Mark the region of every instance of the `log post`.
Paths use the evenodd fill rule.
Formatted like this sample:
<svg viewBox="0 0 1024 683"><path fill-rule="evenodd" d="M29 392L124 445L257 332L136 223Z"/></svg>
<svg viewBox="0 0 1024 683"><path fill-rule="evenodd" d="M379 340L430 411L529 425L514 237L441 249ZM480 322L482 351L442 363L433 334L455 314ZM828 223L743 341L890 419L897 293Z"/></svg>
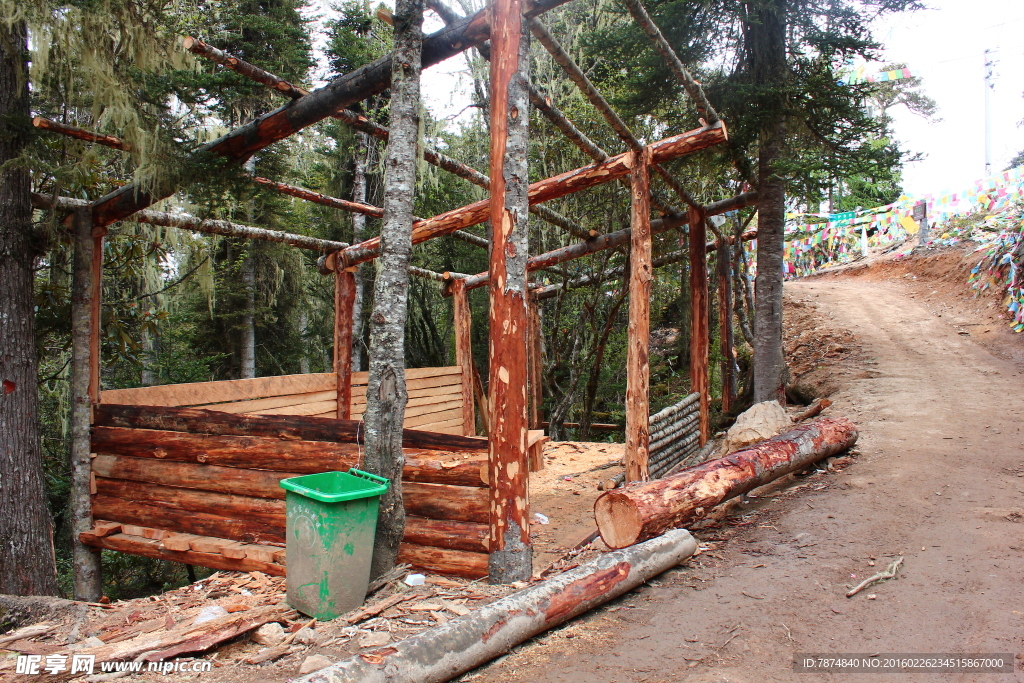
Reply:
<svg viewBox="0 0 1024 683"><path fill-rule="evenodd" d="M722 400L721 411L723 415L731 411L735 393L734 360L733 353L732 296L731 247L726 243L716 252L717 295L719 310L720 341L722 360L721 372L722 380Z"/></svg>
<svg viewBox="0 0 1024 683"><path fill-rule="evenodd" d="M691 392L700 393L700 445L705 446L710 434L708 358L710 342L709 338L708 285L705 242L706 238L705 212L701 209L691 208L689 224L689 266L690 274L689 283L691 294L690 318L691 326L690 361Z"/></svg>
<svg viewBox="0 0 1024 683"><path fill-rule="evenodd" d="M650 215L649 168L651 158L649 148L644 148L640 153L633 153L633 169L631 175L631 229L627 366L625 457L626 461L626 481L648 481L649 417L649 343L650 317L649 313L652 272L652 247Z"/></svg>
<svg viewBox="0 0 1024 683"><path fill-rule="evenodd" d="M472 322L467 290L465 286L464 278L457 278L451 281L451 290L453 298L453 305L455 336L456 364L462 369L461 375L463 411L463 434L467 436L474 436L476 432L474 401L474 366L471 343L471 330Z"/></svg>
<svg viewBox="0 0 1024 683"><path fill-rule="evenodd" d="M71 500L74 578L74 594L76 599L96 602L102 595L102 578L99 552L80 542L79 535L92 529L90 434L93 397L98 395L99 299L98 292L101 274L93 271L97 266L102 267L102 254L95 254L97 246L102 250L102 229L94 236L92 214L88 206L75 210L72 218L74 247L71 302L72 306L71 455Z"/></svg>
<svg viewBox="0 0 1024 683"><path fill-rule="evenodd" d="M528 41L521 28L522 0L495 0L490 4L492 33L490 72L490 165L491 189L489 215L493 229L490 258L489 379L489 422L490 539L489 576L491 583L507 583L529 579L532 574L532 552L529 523L527 429L527 307L528 210L527 127L529 116L529 104L520 70L528 68ZM521 60L520 53L525 45L527 51Z"/></svg>
<svg viewBox="0 0 1024 683"><path fill-rule="evenodd" d="M595 502L595 517L602 539L612 549L622 548L654 537L671 529L685 526L705 517L712 507L851 447L856 442L858 435L856 425L846 418L823 418L718 459L705 462L663 479L604 492Z"/></svg>
<svg viewBox="0 0 1024 683"><path fill-rule="evenodd" d="M528 302L528 323L529 345L528 349L529 361L529 391L530 395L529 410L529 426L531 430L541 429L542 416L541 409L543 402L543 394L542 377L543 373L542 360L542 330L540 316L539 303L531 298Z"/></svg>
<svg viewBox="0 0 1024 683"><path fill-rule="evenodd" d="M353 314L356 291L356 286L354 268L340 268L335 271L335 311L334 334L334 371L337 377L337 418L346 420L351 418L352 374Z"/></svg>

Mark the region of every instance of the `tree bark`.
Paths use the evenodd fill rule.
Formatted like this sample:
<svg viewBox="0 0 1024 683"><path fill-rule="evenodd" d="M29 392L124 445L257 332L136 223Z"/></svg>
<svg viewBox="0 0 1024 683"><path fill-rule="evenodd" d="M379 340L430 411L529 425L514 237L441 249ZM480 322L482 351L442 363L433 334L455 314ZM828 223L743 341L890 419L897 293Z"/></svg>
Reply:
<svg viewBox="0 0 1024 683"><path fill-rule="evenodd" d="M355 272L355 292L352 310L352 337L353 343L351 356L352 372L362 371L363 306L366 275L361 265ZM367 195L366 165L369 152L369 137L364 133L358 130L355 135L356 144L354 152L353 202L365 203ZM366 225L366 217L362 214L353 214L353 243L357 243L365 239Z"/></svg>
<svg viewBox="0 0 1024 683"><path fill-rule="evenodd" d="M786 127L780 111L768 112L775 118L764 123L760 132L758 167L758 227L757 272L755 283L754 358L754 403L774 400L785 404L786 367L782 347L782 320L784 227L785 223L785 182L776 169L782 156ZM786 20L787 0L773 0L754 10L754 17L747 27L753 63L755 83L763 90L773 88L781 91L786 79Z"/></svg>
<svg viewBox="0 0 1024 683"><path fill-rule="evenodd" d="M416 186L416 149L419 124L423 0L398 0L394 15L394 55L391 79L391 132L386 155L386 181L384 199L384 217L381 235L381 267L375 280L374 307L371 317L369 374L366 394L367 402L363 418L366 430L365 463L368 471L390 479L392 484L381 499L371 572L373 578L383 575L394 566L404 531L401 475L404 462L402 447L404 414L407 401L405 378L405 329L409 283L408 269L412 246L413 203Z"/></svg>
<svg viewBox="0 0 1024 683"><path fill-rule="evenodd" d="M246 255L242 265L241 279L243 284L245 297L245 310L242 316L241 344L240 357L240 379L248 379L256 377L255 345L255 326L254 311L256 303L256 284L255 261L253 250L256 246L251 243L247 245Z"/></svg>
<svg viewBox="0 0 1024 683"><path fill-rule="evenodd" d="M719 459L706 462L664 479L613 490L602 494L595 503L595 518L603 540L610 548L622 548L656 536L670 529L684 526L702 518L716 505L848 448L856 442L858 434L855 424L844 418L823 418Z"/></svg>
<svg viewBox="0 0 1024 683"><path fill-rule="evenodd" d="M91 213L87 208L76 209L73 220L74 248L71 303L72 353L71 382L71 483L70 502L72 521L74 581L74 593L76 600L97 601L102 596L102 581L99 553L81 542L78 535L92 529L90 434L92 404L98 397L98 366L95 361L98 350L98 330L93 321L98 319L98 291L94 284L93 267L103 263L95 257L95 247L102 249L102 241L94 241Z"/></svg>
<svg viewBox="0 0 1024 683"><path fill-rule="evenodd" d="M529 579L533 572L529 522L527 427L527 308L528 210L529 206L528 145L529 102L526 91L529 71L529 37L522 29L521 0L494 0L491 5L492 55L490 66L490 166L491 188L489 215L493 230L490 263L491 272L489 330L489 459L491 491L489 578L492 583L508 583Z"/></svg>
<svg viewBox="0 0 1024 683"><path fill-rule="evenodd" d="M333 368L336 374L337 400L337 418L346 420L351 418L352 396L352 356L354 344L354 311L357 295L355 274L347 269L340 269L334 272L335 287L334 354Z"/></svg>
<svg viewBox="0 0 1024 683"><path fill-rule="evenodd" d="M731 270L732 254L731 245L724 245L724 248L717 250L716 259L718 317L721 357L722 397L721 411L723 415L729 414L731 410L735 393L735 386L733 348L732 297L732 274Z"/></svg>
<svg viewBox="0 0 1024 683"><path fill-rule="evenodd" d="M4 321L0 341L0 568L0 593L23 595L58 595L51 523L43 480L43 459L38 430L38 371L34 324L34 261L40 246L33 237L29 169L17 161L25 149L31 129L27 62L27 31L24 23L0 24L0 119L3 123L3 133L0 137L0 270L3 284L0 288L0 321Z"/></svg>

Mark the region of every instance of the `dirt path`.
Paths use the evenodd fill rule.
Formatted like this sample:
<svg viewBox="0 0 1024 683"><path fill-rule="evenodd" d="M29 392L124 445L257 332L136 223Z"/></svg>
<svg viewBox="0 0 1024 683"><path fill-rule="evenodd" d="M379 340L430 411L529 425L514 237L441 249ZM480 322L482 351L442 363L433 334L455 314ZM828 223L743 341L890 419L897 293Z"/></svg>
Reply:
<svg viewBox="0 0 1024 683"><path fill-rule="evenodd" d="M464 680L503 681L750 683L762 681L872 681L901 680L1024 681L1024 674L887 676L876 674L797 674L791 670L795 652L868 653L1024 652L1024 395L1020 368L994 356L891 283L844 278L786 284L791 294L813 301L861 338L867 370L834 396L833 414L851 416L862 428L857 458L843 472L816 475L762 498L720 529L702 532L703 542L715 548L714 539L729 541L569 626L539 638ZM906 558L900 580L883 583L847 600L845 591L899 556Z"/></svg>

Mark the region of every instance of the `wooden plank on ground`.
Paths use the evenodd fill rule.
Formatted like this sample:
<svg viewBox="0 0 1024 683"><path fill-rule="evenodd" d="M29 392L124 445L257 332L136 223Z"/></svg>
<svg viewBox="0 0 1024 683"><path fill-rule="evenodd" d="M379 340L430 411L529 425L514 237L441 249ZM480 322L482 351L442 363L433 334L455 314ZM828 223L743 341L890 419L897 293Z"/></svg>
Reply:
<svg viewBox="0 0 1024 683"><path fill-rule="evenodd" d="M315 374L291 375L234 380L178 384L105 391L101 392L101 402L125 405L184 406L267 398L277 396L335 390L336 379L334 373L317 373Z"/></svg>

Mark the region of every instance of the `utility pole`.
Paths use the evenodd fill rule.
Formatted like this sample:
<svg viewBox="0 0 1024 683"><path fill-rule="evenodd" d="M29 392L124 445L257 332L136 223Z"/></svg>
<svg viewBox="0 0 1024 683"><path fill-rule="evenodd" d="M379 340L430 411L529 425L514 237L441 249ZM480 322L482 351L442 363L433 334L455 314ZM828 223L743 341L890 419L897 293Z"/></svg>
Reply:
<svg viewBox="0 0 1024 683"><path fill-rule="evenodd" d="M994 87L993 78L992 80L994 63L990 56L992 51L986 48L984 51L984 91L985 127L984 131L985 137L985 178L990 177L992 173L991 162L991 93Z"/></svg>

